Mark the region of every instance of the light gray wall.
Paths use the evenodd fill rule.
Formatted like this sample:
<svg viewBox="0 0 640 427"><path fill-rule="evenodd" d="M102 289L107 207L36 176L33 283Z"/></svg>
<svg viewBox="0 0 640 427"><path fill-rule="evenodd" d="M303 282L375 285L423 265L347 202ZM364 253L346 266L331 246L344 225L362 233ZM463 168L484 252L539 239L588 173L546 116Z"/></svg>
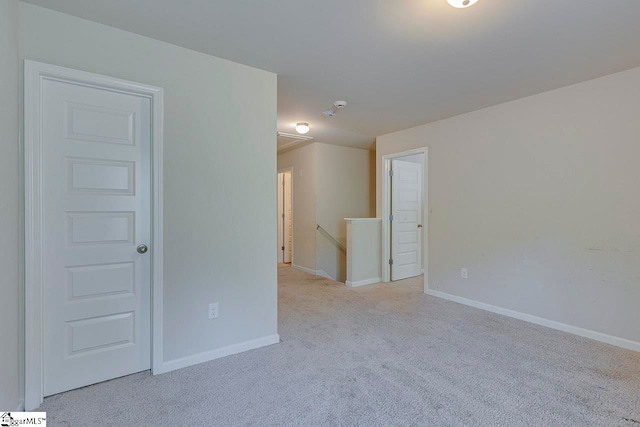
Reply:
<svg viewBox="0 0 640 427"><path fill-rule="evenodd" d="M316 220L315 202L316 192L315 184L316 180L315 153L316 144L309 144L305 146L277 155L278 170L293 167L292 184L293 194L292 198L293 218L293 265L316 271L315 247L316 243L316 232L315 228ZM274 175L274 185L276 184Z"/></svg>
<svg viewBox="0 0 640 427"><path fill-rule="evenodd" d="M424 159L425 157L423 153L419 154L417 154L401 157L397 159L413 163L424 164Z"/></svg>
<svg viewBox="0 0 640 427"><path fill-rule="evenodd" d="M345 218L366 218L372 216L369 207L370 191L370 154L368 150L318 143L316 143L316 221L332 236L346 247L347 236ZM337 248L335 244L323 234L318 234L316 238L316 268L326 273L331 277L343 283L346 279L346 254Z"/></svg>
<svg viewBox="0 0 640 427"><path fill-rule="evenodd" d="M369 217L376 217L376 160L377 159L375 151L369 151Z"/></svg>
<svg viewBox="0 0 640 427"><path fill-rule="evenodd" d="M164 360L168 361L277 333L277 278L274 246L276 239L276 201L274 184L276 173L276 75L28 4L23 4L24 58L159 86L165 89L164 215ZM207 311L209 302L220 302L220 319L208 320Z"/></svg>
<svg viewBox="0 0 640 427"><path fill-rule="evenodd" d="M374 283L382 280L381 257L382 245L381 232L382 224L380 219L370 219L362 220L350 219L347 221L347 247L348 251L347 260L347 276L346 278L348 286L360 286L364 282Z"/></svg>
<svg viewBox="0 0 640 427"><path fill-rule="evenodd" d="M378 215L381 211L380 188L382 155L425 146L429 147L429 285L432 289L532 315L640 342L640 201L640 119L640 68L627 71L422 126L382 136L377 139ZM460 278L461 267L468 267L469 279Z"/></svg>
<svg viewBox="0 0 640 427"><path fill-rule="evenodd" d="M20 206L19 177L19 121L18 117L19 81L18 77L19 69L19 6L17 0L1 0L0 5L0 194L0 291L0 339L2 343L0 351L0 410L17 410L21 400L20 377L21 355L19 333L19 308L20 304L19 269L20 260L19 255Z"/></svg>
<svg viewBox="0 0 640 427"><path fill-rule="evenodd" d="M316 142L278 155L278 168L294 167L293 178L294 264L313 271L320 270L337 280L342 281L346 280L346 254L342 252L328 238L316 231L316 224L319 224L341 243L346 245L346 225L343 218L350 217L371 217L372 177L370 172L372 164L370 151L361 149L331 145Z"/></svg>

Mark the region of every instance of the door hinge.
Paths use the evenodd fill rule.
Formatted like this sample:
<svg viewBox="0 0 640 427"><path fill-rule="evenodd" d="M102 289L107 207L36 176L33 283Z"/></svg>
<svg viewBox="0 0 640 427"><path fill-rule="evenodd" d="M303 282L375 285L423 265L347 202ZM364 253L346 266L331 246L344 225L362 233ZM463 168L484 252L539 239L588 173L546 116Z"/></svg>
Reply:
<svg viewBox="0 0 640 427"><path fill-rule="evenodd" d="M282 213L281 217L282 215L282 219L285 219L285 213Z"/></svg>
<svg viewBox="0 0 640 427"><path fill-rule="evenodd" d="M284 252L285 248L283 245L281 249L282 250L283 250Z"/></svg>
<svg viewBox="0 0 640 427"><path fill-rule="evenodd" d="M392 214L390 215L389 216L389 221L393 221L393 214Z"/></svg>
<svg viewBox="0 0 640 427"><path fill-rule="evenodd" d="M393 170L389 170L389 176L392 177L393 177Z"/></svg>
<svg viewBox="0 0 640 427"><path fill-rule="evenodd" d="M389 265L393 265L393 259L389 259Z"/></svg>

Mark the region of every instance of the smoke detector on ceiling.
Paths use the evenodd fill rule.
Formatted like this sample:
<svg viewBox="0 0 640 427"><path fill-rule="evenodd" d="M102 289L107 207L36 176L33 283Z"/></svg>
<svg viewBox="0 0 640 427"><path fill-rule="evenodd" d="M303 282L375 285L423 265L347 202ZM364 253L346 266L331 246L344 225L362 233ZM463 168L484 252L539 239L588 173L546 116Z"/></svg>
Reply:
<svg viewBox="0 0 640 427"><path fill-rule="evenodd" d="M347 103L346 101L335 101L334 104L335 107L339 109L344 109L346 107Z"/></svg>
<svg viewBox="0 0 640 427"><path fill-rule="evenodd" d="M337 112L333 109L327 109L322 112L323 116L328 117L334 117L336 113Z"/></svg>

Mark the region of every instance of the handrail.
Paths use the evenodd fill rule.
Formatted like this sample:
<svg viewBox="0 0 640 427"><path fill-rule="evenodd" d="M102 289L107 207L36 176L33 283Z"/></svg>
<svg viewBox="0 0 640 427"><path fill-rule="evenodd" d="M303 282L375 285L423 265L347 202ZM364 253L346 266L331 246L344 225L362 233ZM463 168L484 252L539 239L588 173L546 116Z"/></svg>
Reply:
<svg viewBox="0 0 640 427"><path fill-rule="evenodd" d="M346 253L346 247L335 238L329 233L319 224L317 224L316 230L321 232L326 237L334 243L342 252Z"/></svg>

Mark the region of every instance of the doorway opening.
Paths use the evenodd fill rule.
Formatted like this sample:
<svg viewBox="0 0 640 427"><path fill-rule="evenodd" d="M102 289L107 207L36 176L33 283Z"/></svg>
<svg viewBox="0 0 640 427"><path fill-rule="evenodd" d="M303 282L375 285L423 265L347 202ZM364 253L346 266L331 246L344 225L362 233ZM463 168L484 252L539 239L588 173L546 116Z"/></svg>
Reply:
<svg viewBox="0 0 640 427"><path fill-rule="evenodd" d="M420 149L383 156L383 205L383 252L382 256L383 278L385 282L405 279L425 274L425 290L427 286L427 277L426 273L428 265L427 248L428 203L427 198L427 148Z"/></svg>
<svg viewBox="0 0 640 427"><path fill-rule="evenodd" d="M278 239L277 244L278 264L284 264L291 265L293 261L293 205L292 170L291 168L278 171L277 178L277 204L278 214L277 218L278 226Z"/></svg>

